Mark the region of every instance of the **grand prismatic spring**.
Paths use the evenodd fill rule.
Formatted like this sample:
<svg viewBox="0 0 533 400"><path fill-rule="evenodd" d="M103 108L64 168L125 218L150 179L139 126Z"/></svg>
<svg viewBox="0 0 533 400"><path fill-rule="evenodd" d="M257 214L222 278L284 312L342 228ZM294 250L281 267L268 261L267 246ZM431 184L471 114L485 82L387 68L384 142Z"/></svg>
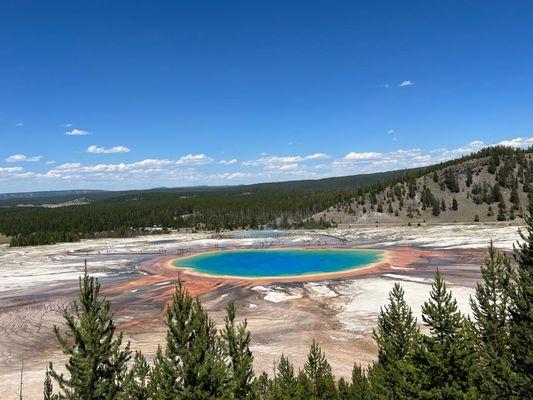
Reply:
<svg viewBox="0 0 533 400"><path fill-rule="evenodd" d="M191 272L207 275L253 278L298 276L316 274L326 274L351 270L365 267L379 261L383 258L383 252L378 250L356 249L273 249L269 250L236 250L205 253L175 260L172 264L177 267L191 269Z"/></svg>

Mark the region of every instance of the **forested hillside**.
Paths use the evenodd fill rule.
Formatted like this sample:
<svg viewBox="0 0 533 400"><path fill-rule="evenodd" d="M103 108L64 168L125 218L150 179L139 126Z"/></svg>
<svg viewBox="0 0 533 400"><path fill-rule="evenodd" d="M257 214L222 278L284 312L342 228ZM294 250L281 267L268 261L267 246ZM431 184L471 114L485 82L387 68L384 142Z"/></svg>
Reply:
<svg viewBox="0 0 533 400"><path fill-rule="evenodd" d="M348 201L342 202L316 215L314 219L330 221L334 223L351 224L381 222L491 222L511 220L522 218L524 206L533 189L533 154L530 150L519 150L506 147L489 147L469 156L409 173L399 178L358 189L355 197Z"/></svg>
<svg viewBox="0 0 533 400"><path fill-rule="evenodd" d="M15 246L53 243L64 241L76 241L82 238L107 237L123 237L152 231L155 226L159 232L169 229L189 228L196 230L211 230L271 227L286 228L306 226L316 228L331 226L327 221L309 219L310 216L334 204L345 201L353 196L353 192L333 190L316 192L297 190L281 192L254 193L249 191L234 190L222 193L193 193L181 194L150 192L99 201L86 205L50 209L42 208L6 208L0 211L0 232L11 237L11 244Z"/></svg>
<svg viewBox="0 0 533 400"><path fill-rule="evenodd" d="M171 229L209 230L279 228L324 228L339 224L372 223L376 221L387 221L400 223L432 221L439 222L476 222L513 220L522 217L523 207L533 188L533 161L531 149L521 150L504 147L489 147L469 156L424 168L345 177L229 187L211 187L156 189L141 191L84 193L89 204L79 205L68 196L80 195L62 193L56 198L68 206L53 208L21 207L20 200L12 198L0 203L0 233L9 237L13 246L36 245L98 237L122 237L152 232L164 232ZM50 207L50 195L43 198L31 198L32 203L41 199Z"/></svg>

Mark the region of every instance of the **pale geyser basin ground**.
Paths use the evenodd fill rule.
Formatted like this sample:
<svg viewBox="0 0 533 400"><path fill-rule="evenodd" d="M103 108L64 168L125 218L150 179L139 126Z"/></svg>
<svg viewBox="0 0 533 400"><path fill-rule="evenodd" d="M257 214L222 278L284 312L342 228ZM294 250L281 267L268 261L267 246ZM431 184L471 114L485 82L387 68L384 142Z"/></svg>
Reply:
<svg viewBox="0 0 533 400"><path fill-rule="evenodd" d="M189 269L189 272L209 276L238 277L247 278L298 277L310 275L318 275L331 274L363 268L380 261L384 258L384 252L379 250L361 249L247 249L245 250L232 250L212 252L180 258L173 261L173 266Z"/></svg>
<svg viewBox="0 0 533 400"><path fill-rule="evenodd" d="M319 247L332 246L379 249L387 253L387 259L376 264L389 267L361 268L331 277L307 279L216 279L182 273L186 285L200 295L205 307L220 329L223 325L226 304L235 300L239 320L247 319L252 338L255 371L270 371L282 353L302 368L310 344L315 338L326 353L336 375L349 378L354 361L366 365L375 359L377 349L371 335L381 307L387 304L389 291L395 283L401 283L417 321L421 325L421 306L428 296L437 265L454 295L463 314L470 314L469 299L480 276L479 269L491 238L499 250L510 252L519 237L516 225L502 224L456 224L419 226L365 226L314 231L310 230L251 233L247 231L228 234L174 232L169 234L117 239L93 239L72 243L16 248L0 245L0 386L0 393L18 393L20 379L20 364L24 362L24 385L27 398L41 397L45 365L52 360L59 366L67 360L56 343L52 328L55 324L64 327L63 310L78 294L78 280L86 260L91 274L101 279L103 294L111 300L117 326L134 349L140 349L151 360L159 344L165 342L164 309L173 292L180 270L168 264L185 250L195 255L219 249Z"/></svg>

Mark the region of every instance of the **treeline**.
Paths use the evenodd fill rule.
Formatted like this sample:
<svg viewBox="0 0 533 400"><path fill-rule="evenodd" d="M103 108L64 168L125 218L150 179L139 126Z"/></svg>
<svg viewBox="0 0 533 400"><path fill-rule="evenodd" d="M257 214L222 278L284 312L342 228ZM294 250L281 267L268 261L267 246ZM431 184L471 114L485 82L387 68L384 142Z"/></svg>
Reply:
<svg viewBox="0 0 533 400"><path fill-rule="evenodd" d="M76 241L84 238L107 237L125 237L149 231L145 228L157 227L163 229L189 228L196 230L212 230L278 228L294 228L303 227L322 228L331 226L328 221L316 221L308 218L318 212L353 196L353 192L346 190L266 192L257 193L245 192L235 189L224 193L210 192L201 192L184 194L149 192L123 197L98 201L88 205L47 209L41 208L5 209L0 212L0 232L11 237L11 246L46 244L65 241Z"/></svg>
<svg viewBox="0 0 533 400"><path fill-rule="evenodd" d="M179 281L166 313L167 337L164 346L159 346L154 360L150 364L140 352L135 353L131 367L128 363L132 356L129 344L123 345L121 335L116 335L108 300L99 298L99 282L86 274L80 281L80 296L73 306L65 311L66 333L54 327L58 341L68 358L66 375L58 372L51 363L45 373L44 399L117 399L160 400L189 399L193 400L218 399L296 400L319 399L343 400L394 399L528 399L533 392L533 322L532 308L533 286L533 205L529 205L526 230L521 233L523 242L517 245L514 254L516 268L512 267L510 260L490 246L471 304L473 321L460 313L455 300L438 271L435 277L429 298L422 307L423 330L419 329L411 309L405 300L403 288L397 283L390 293L388 305L381 310L373 335L378 347L378 358L366 371L355 363L351 379L336 379L325 354L316 342L312 343L304 367L298 371L285 356L281 355L274 376L254 374L249 332L246 321L236 323L234 303L228 305L223 329L219 332L198 299L191 296Z"/></svg>
<svg viewBox="0 0 533 400"><path fill-rule="evenodd" d="M456 175L451 168L460 164L479 159L486 159L497 180L496 185L486 185L474 184L471 189L473 202L498 203L498 219L513 219L520 206L519 182L523 191L528 191L533 181L533 162L527 156L531 149L523 150L497 146L483 149L469 156L427 167L411 170L369 175L333 178L316 182L317 187L340 186L344 189L312 190L313 181L286 182L192 191L153 190L130 192L126 195L96 200L88 205L54 208L20 208L12 207L0 208L0 233L10 237L12 246L35 245L102 237L126 237L149 232L153 226L163 230L184 228L213 231L234 229L291 228L326 228L332 225L330 220L310 218L315 214L331 208L335 208L353 213L352 206L354 198L365 214L370 209L397 215L401 212L412 218L419 210L410 203L420 194L422 210L430 209L435 217L448 208L456 211L459 206L455 198L447 205L426 187L419 189L417 178L432 174L440 184L442 190L447 189L454 193L459 192L459 184ZM500 188L508 188L512 191L510 208L505 204ZM358 186L348 187L341 186L352 182L358 182ZM474 171L470 170L470 186ZM436 172L441 172L442 180ZM377 182L382 176L386 179Z"/></svg>

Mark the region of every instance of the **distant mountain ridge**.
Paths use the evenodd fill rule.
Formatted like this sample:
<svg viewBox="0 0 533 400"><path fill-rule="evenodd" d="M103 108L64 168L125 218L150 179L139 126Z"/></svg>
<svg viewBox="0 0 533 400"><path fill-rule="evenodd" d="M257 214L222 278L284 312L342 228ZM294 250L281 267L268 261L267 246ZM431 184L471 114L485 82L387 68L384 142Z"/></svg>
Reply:
<svg viewBox="0 0 533 400"><path fill-rule="evenodd" d="M382 172L316 179L258 183L242 185L233 185L211 186L206 185L183 187L162 187L146 189L136 189L119 191L82 189L84 190L77 190L39 191L34 192L0 193L0 205L15 205L28 200L35 205L47 203L52 199L60 203L74 200L82 196L92 200L100 200L141 194L160 193L196 193L234 191L257 191L262 192L282 190L328 190L332 189L339 190L363 186L393 178L418 169L406 169Z"/></svg>

